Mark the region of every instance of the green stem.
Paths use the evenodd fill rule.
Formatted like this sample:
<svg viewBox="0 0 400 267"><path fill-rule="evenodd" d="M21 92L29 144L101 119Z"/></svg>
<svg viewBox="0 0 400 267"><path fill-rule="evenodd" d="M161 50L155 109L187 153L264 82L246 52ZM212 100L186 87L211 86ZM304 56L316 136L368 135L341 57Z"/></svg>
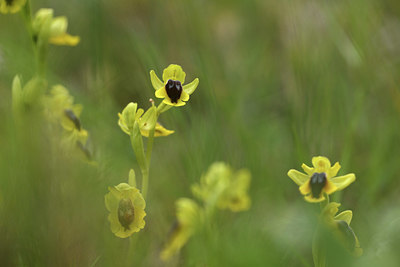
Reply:
<svg viewBox="0 0 400 267"><path fill-rule="evenodd" d="M148 189L149 179L149 174L151 158L154 141L155 125L152 130L151 129L149 133L148 140L146 150L146 171L143 173L142 171L142 193L144 198L146 198ZM157 115L157 117L156 122L158 118L158 113Z"/></svg>

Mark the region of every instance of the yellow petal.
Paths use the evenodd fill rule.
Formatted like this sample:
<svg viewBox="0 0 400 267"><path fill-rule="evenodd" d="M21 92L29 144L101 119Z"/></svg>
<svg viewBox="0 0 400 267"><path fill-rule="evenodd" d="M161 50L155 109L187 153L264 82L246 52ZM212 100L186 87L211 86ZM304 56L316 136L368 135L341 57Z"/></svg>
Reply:
<svg viewBox="0 0 400 267"><path fill-rule="evenodd" d="M181 95L180 100L184 101L188 101L189 99L189 94L188 94L184 91L182 91Z"/></svg>
<svg viewBox="0 0 400 267"><path fill-rule="evenodd" d="M311 176L314 172L314 168L312 168L303 163L302 166L301 166L306 173Z"/></svg>
<svg viewBox="0 0 400 267"><path fill-rule="evenodd" d="M337 187L328 179L325 186L324 185L323 191L327 194L329 195L337 191Z"/></svg>
<svg viewBox="0 0 400 267"><path fill-rule="evenodd" d="M298 171L293 169L290 169L287 175L299 186L301 186L308 181L309 177L309 176Z"/></svg>
<svg viewBox="0 0 400 267"><path fill-rule="evenodd" d="M344 221L349 225L350 225L352 218L353 214L351 210L347 210L340 213L341 214L336 215L334 219L336 220L340 220Z"/></svg>
<svg viewBox="0 0 400 267"><path fill-rule="evenodd" d="M164 84L158 77L155 73L154 70L151 70L150 73L151 82L154 89L157 90L165 86L164 85Z"/></svg>
<svg viewBox="0 0 400 267"><path fill-rule="evenodd" d="M325 200L325 197L322 193L321 196L318 198L314 198L310 195L305 196L304 199L308 202L312 203L316 203L321 202Z"/></svg>
<svg viewBox="0 0 400 267"><path fill-rule="evenodd" d="M165 89L165 87L163 87L161 88L157 90L156 89L155 96L158 98L166 98L168 97L167 93Z"/></svg>
<svg viewBox="0 0 400 267"><path fill-rule="evenodd" d="M181 101L183 100L177 100L179 101L175 104L173 105L175 106L179 107L177 106L182 106L186 105L186 102Z"/></svg>
<svg viewBox="0 0 400 267"><path fill-rule="evenodd" d="M329 179L330 178L331 178L336 176L338 172L341 167L339 163L337 162L336 162L333 167L331 167L327 174Z"/></svg>
<svg viewBox="0 0 400 267"><path fill-rule="evenodd" d="M321 173L323 172L327 173L330 170L331 164L328 158L322 156L312 157L312 163L315 169L315 172Z"/></svg>
<svg viewBox="0 0 400 267"><path fill-rule="evenodd" d="M337 191L341 190L345 188L349 185L354 182L356 178L355 179L355 174L351 173L352 174L349 174L342 176L331 178L330 181L337 187Z"/></svg>
<svg viewBox="0 0 400 267"><path fill-rule="evenodd" d="M302 185L299 188L299 192L300 190L301 194L306 195L311 193L311 188L309 182L309 180L307 181Z"/></svg>
<svg viewBox="0 0 400 267"><path fill-rule="evenodd" d="M188 84L183 86L183 90L188 94L191 95L196 89L199 83L199 79L197 78L192 81L192 82Z"/></svg>
<svg viewBox="0 0 400 267"><path fill-rule="evenodd" d="M80 37L78 36L72 36L66 33L57 36L49 38L49 43L57 45L64 45L71 46L75 46L79 43L80 39Z"/></svg>
<svg viewBox="0 0 400 267"><path fill-rule="evenodd" d="M173 80L177 80L181 82L181 84L184 84L185 78L186 75L181 66L174 64L170 64L163 72L163 81L166 82L170 79Z"/></svg>

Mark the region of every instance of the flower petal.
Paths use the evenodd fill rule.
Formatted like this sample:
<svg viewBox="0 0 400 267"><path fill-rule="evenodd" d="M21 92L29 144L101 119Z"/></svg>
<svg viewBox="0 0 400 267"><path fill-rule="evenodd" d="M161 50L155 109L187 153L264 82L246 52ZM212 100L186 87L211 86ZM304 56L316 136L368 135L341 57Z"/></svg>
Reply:
<svg viewBox="0 0 400 267"><path fill-rule="evenodd" d="M181 84L184 84L185 78L186 75L181 66L174 64L170 64L163 72L163 81L166 82L170 79L173 80L177 80L181 82Z"/></svg>
<svg viewBox="0 0 400 267"><path fill-rule="evenodd" d="M186 105L186 102L181 101L183 100L177 100L179 101L175 104L173 105L175 106L179 107L177 106L182 106Z"/></svg>
<svg viewBox="0 0 400 267"><path fill-rule="evenodd" d="M184 101L188 101L189 99L189 94L184 91L182 91L181 95L180 100Z"/></svg>
<svg viewBox="0 0 400 267"><path fill-rule="evenodd" d="M349 225L350 225L352 218L353 214L351 210L347 210L340 213L341 214L336 215L334 219L336 220L340 220L344 221Z"/></svg>
<svg viewBox="0 0 400 267"><path fill-rule="evenodd" d="M327 180L326 184L323 189L325 193L329 195L337 191L337 188L334 183L333 183L329 180Z"/></svg>
<svg viewBox="0 0 400 267"><path fill-rule="evenodd" d="M310 167L307 165L303 163L302 166L301 166L306 173L311 176L314 172L314 168Z"/></svg>
<svg viewBox="0 0 400 267"><path fill-rule="evenodd" d="M329 179L330 178L331 178L336 176L341 167L339 163L337 162L336 162L333 167L331 167L327 174Z"/></svg>
<svg viewBox="0 0 400 267"><path fill-rule="evenodd" d="M345 188L353 182L354 182L356 178L354 173L350 173L352 174L349 174L342 176L331 178L330 181L337 187L337 191L341 190Z"/></svg>
<svg viewBox="0 0 400 267"><path fill-rule="evenodd" d="M158 98L168 98L167 91L166 93L165 87L163 87L161 88L157 90L156 89L155 96Z"/></svg>
<svg viewBox="0 0 400 267"><path fill-rule="evenodd" d="M58 36L52 37L49 39L49 43L57 45L63 45L72 46L76 46L80 41L80 37L78 36L72 36L66 33L65 33Z"/></svg>
<svg viewBox="0 0 400 267"><path fill-rule="evenodd" d="M183 86L183 90L188 94L191 95L196 89L199 83L199 79L197 78L192 81L192 82L188 84Z"/></svg>
<svg viewBox="0 0 400 267"><path fill-rule="evenodd" d="M327 173L330 170L331 164L328 158L322 156L312 157L312 163L315 169L315 172L321 173L323 172Z"/></svg>
<svg viewBox="0 0 400 267"><path fill-rule="evenodd" d="M301 194L306 195L311 193L311 189L310 184L307 180L307 182L303 184L303 185L299 187L299 192L300 190Z"/></svg>
<svg viewBox="0 0 400 267"><path fill-rule="evenodd" d="M322 193L321 196L318 198L314 198L310 195L305 196L304 199L308 202L312 203L316 203L321 202L325 200L325 197Z"/></svg>
<svg viewBox="0 0 400 267"><path fill-rule="evenodd" d="M157 90L165 86L164 85L164 84L158 77L155 73L154 70L151 70L150 73L151 82L154 89Z"/></svg>
<svg viewBox="0 0 400 267"><path fill-rule="evenodd" d="M309 178L310 177L294 169L290 169L287 175L299 186L301 186L307 182Z"/></svg>

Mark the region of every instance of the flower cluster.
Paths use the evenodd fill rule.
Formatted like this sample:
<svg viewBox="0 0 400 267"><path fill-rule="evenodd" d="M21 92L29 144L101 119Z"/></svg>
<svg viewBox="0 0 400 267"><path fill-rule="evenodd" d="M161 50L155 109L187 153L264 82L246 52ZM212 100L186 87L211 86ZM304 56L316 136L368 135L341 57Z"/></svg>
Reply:
<svg viewBox="0 0 400 267"><path fill-rule="evenodd" d="M165 246L160 255L163 260L167 261L181 249L185 245L189 238L197 232L208 222L212 220L212 216L216 208L223 210L228 209L234 212L244 211L249 209L251 202L248 194L248 190L250 185L251 175L249 171L245 169L234 172L226 163L220 162L216 162L210 166L209 170L202 176L199 184L192 185L192 192L199 200L203 202L203 206L198 205L194 200L186 198L181 198L176 201L176 221L173 226Z"/></svg>
<svg viewBox="0 0 400 267"><path fill-rule="evenodd" d="M196 78L192 83L182 87L186 74L179 65L171 64L164 71L163 75L164 83L158 79L153 70L150 73L151 82L156 91L154 95L165 99L156 107L154 101L150 99L151 105L146 111L142 108L138 108L138 104L131 102L118 114L118 125L125 134L129 135L132 147L142 174L141 192L137 189L135 171L131 170L128 184L123 183L115 187L109 187L110 192L106 196L106 207L110 211L109 220L111 223L111 230L117 236L123 238L128 237L144 227L144 223L143 219L144 215L145 199L147 193L149 176L150 162L154 137L159 137L171 135L175 131L166 129L158 120L160 115L174 106L182 106L187 101L198 85L200 79ZM178 248L191 234L194 227L190 218L197 216L186 216L191 213L196 214L197 206L192 205L193 203L181 200L178 205L178 214L180 234L177 235L178 239L171 243L171 248ZM147 138L146 152L144 147L143 137ZM169 87L168 83L174 83L174 85Z"/></svg>
<svg viewBox="0 0 400 267"><path fill-rule="evenodd" d="M342 190L355 181L355 174L352 173L341 176L336 176L342 166L337 162L332 166L328 158L322 156L312 157L312 167L302 164L305 174L293 169L289 170L288 175L299 187L299 191L303 195L305 200L312 203L323 202L323 208L320 217L320 224L331 231L344 245L351 253L357 256L363 254L358 239L350 226L353 211L349 210L344 211L337 215L339 203L333 202L329 202L329 196L335 192ZM314 251L319 251L318 246L314 244L313 247L314 260L317 267L321 259L321 257L323 262L325 257Z"/></svg>

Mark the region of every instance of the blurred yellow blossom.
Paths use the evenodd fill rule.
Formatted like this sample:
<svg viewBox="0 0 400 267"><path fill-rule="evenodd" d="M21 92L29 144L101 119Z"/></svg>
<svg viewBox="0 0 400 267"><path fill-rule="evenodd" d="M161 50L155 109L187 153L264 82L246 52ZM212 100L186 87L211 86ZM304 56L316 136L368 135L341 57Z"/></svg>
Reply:
<svg viewBox="0 0 400 267"><path fill-rule="evenodd" d="M144 218L146 214L144 210L146 204L144 198L137 188L131 186L125 183L120 183L119 185L110 187L108 188L110 192L105 195L105 204L107 209L110 213L108 217L110 224L111 230L117 237L124 238L128 237L134 233L139 231L144 228L145 224Z"/></svg>
<svg viewBox="0 0 400 267"><path fill-rule="evenodd" d="M202 176L199 184L192 185L192 191L194 195L205 202L211 205L217 205L218 208L223 209L229 209L234 212L246 210L250 207L251 201L248 195L248 190L250 185L251 175L249 171L245 169L240 170L234 173L230 167L230 166L222 162L217 162L212 164L206 174Z"/></svg>
<svg viewBox="0 0 400 267"><path fill-rule="evenodd" d="M26 4L26 0L0 0L0 13L5 13L3 14L11 13L15 13L21 10L22 7Z"/></svg>
<svg viewBox="0 0 400 267"><path fill-rule="evenodd" d="M154 95L158 98L164 98L163 103L174 106L182 106L186 104L185 102L189 100L189 96L194 92L197 87L199 82L198 78L194 79L191 83L184 85L186 73L183 70L181 66L174 64L170 64L163 72L163 82L159 79L153 70L150 71L150 76L152 85L156 91Z"/></svg>
<svg viewBox="0 0 400 267"><path fill-rule="evenodd" d="M32 28L35 36L40 39L46 42L57 45L63 45L74 46L78 44L80 40L79 36L72 36L67 33L68 21L66 17L62 16L53 18L53 9L41 8L36 14L33 20L32 24Z"/></svg>
<svg viewBox="0 0 400 267"><path fill-rule="evenodd" d="M302 167L306 174L305 174L293 169L289 170L288 175L299 187L300 192L305 196L305 200L309 202L320 202L325 200L324 193L328 195L345 188L353 182L355 181L355 174L351 173L343 176L335 177L341 167L337 161L331 168L331 164L328 158L320 156L312 158L313 168L302 163Z"/></svg>
<svg viewBox="0 0 400 267"><path fill-rule="evenodd" d="M78 104L74 104L74 100L65 87L61 85L55 85L51 90L49 95L44 95L43 100L45 114L49 121L54 125L60 125L62 129L62 139L61 144L67 148L75 148L76 145L84 147L86 144L88 137L88 133L82 126L79 118L83 108Z"/></svg>
<svg viewBox="0 0 400 267"><path fill-rule="evenodd" d="M176 214L177 220L174 224L164 248L161 253L161 259L165 261L169 260L174 254L178 253L180 249L184 246L190 237L194 234L198 227L202 223L203 217L202 211L195 201L187 198L182 198L176 201Z"/></svg>

